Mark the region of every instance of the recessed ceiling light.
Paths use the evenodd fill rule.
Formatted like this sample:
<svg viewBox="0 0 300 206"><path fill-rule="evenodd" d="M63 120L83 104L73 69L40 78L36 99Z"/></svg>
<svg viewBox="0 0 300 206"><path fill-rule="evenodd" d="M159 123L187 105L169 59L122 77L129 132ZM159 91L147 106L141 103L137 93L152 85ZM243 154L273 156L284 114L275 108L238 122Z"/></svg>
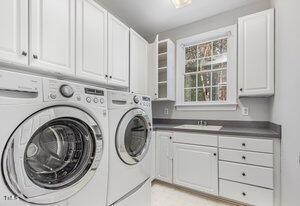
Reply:
<svg viewBox="0 0 300 206"><path fill-rule="evenodd" d="M176 8L181 8L186 6L192 3L192 0L172 0L172 1Z"/></svg>

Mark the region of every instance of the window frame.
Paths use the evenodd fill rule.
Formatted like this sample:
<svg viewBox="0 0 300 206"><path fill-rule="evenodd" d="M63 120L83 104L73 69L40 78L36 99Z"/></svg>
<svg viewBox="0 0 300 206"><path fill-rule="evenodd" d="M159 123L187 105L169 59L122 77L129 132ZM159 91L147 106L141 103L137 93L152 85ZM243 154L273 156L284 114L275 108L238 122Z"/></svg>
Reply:
<svg viewBox="0 0 300 206"><path fill-rule="evenodd" d="M204 33L181 39L177 40L176 77L176 106L175 104L177 110L236 110L237 106L237 24L211 31ZM184 87L185 65L186 61L185 52L185 48L189 46L200 44L211 41L227 37L227 99L226 101L188 102L184 102Z"/></svg>

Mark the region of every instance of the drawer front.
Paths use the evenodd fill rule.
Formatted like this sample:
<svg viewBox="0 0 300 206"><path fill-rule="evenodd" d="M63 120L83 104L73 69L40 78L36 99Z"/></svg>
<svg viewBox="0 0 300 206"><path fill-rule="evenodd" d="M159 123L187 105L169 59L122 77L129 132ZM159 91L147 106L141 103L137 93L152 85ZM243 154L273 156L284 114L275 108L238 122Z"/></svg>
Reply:
<svg viewBox="0 0 300 206"><path fill-rule="evenodd" d="M221 160L234 162L248 164L260 166L271 167L273 167L273 154L261 153L245 151L232 150L226 149L220 149L219 152L219 159Z"/></svg>
<svg viewBox="0 0 300 206"><path fill-rule="evenodd" d="M273 140L264 139L244 138L225 136L220 136L219 141L219 147L222 148L233 149L251 151L262 152L269 153L273 153Z"/></svg>
<svg viewBox="0 0 300 206"><path fill-rule="evenodd" d="M229 181L225 180L220 180L219 183L220 190L219 192L220 196L230 199L249 204L257 206L273 206L274 202L273 194L273 190L261 188L253 186L243 184Z"/></svg>
<svg viewBox="0 0 300 206"><path fill-rule="evenodd" d="M201 145L208 146L212 146L217 147L218 145L218 136L216 135L206 134L194 133L178 132L174 132L173 141L174 142L188 144Z"/></svg>
<svg viewBox="0 0 300 206"><path fill-rule="evenodd" d="M235 181L239 182L268 188L273 189L273 170L272 168L268 168L255 166L232 163L221 161L219 161L219 177L223 179Z"/></svg>

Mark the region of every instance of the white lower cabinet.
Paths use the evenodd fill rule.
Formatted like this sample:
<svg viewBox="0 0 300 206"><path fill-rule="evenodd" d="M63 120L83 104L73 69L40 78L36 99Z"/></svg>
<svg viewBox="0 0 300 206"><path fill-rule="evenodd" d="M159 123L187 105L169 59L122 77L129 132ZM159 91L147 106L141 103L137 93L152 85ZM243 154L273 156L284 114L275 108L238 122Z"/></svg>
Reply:
<svg viewBox="0 0 300 206"><path fill-rule="evenodd" d="M188 132L166 132L156 131L156 169L157 179L197 191L217 196L231 200L256 206L280 206L280 141L268 138L261 138L237 136L227 136L211 134L203 134Z"/></svg>
<svg viewBox="0 0 300 206"><path fill-rule="evenodd" d="M240 202L249 204L257 206L272 206L274 205L273 200L273 190L263 188L259 188L254 186L242 184L241 183L233 182L225 180L220 180L220 196L230 199L232 199Z"/></svg>
<svg viewBox="0 0 300 206"><path fill-rule="evenodd" d="M173 181L173 177L172 172L173 174L172 167L172 145L171 143L173 134L170 132L156 132L156 175L157 179L170 183L174 182Z"/></svg>
<svg viewBox="0 0 300 206"><path fill-rule="evenodd" d="M194 145L174 143L173 146L173 183L179 185L190 188L195 190L212 194L218 195L218 167L217 148Z"/></svg>

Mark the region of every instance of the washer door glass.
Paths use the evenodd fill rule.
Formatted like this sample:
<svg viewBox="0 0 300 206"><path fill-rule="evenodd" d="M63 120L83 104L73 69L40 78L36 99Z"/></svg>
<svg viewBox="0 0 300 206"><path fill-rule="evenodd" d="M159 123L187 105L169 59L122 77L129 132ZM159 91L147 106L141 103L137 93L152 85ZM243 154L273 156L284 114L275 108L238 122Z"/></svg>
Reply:
<svg viewBox="0 0 300 206"><path fill-rule="evenodd" d="M51 121L44 125L34 133L27 145L24 156L24 164L25 170L28 176L33 183L41 187L49 189L61 189L69 186L77 182L87 172L91 165L94 152L95 143L93 139L92 133L86 124L77 119L67 118L59 118Z"/></svg>
<svg viewBox="0 0 300 206"><path fill-rule="evenodd" d="M136 164L144 158L148 151L150 143L150 138L151 122L149 118L143 110L139 109L133 109L126 113L121 120L117 131L116 140L116 148L119 156L124 163L131 165Z"/></svg>
<svg viewBox="0 0 300 206"><path fill-rule="evenodd" d="M137 116L136 116L131 119L126 128L125 135L125 147L127 152L130 156L134 158L140 155L141 153L144 149L147 141L148 135L148 130L146 121L141 117Z"/></svg>

